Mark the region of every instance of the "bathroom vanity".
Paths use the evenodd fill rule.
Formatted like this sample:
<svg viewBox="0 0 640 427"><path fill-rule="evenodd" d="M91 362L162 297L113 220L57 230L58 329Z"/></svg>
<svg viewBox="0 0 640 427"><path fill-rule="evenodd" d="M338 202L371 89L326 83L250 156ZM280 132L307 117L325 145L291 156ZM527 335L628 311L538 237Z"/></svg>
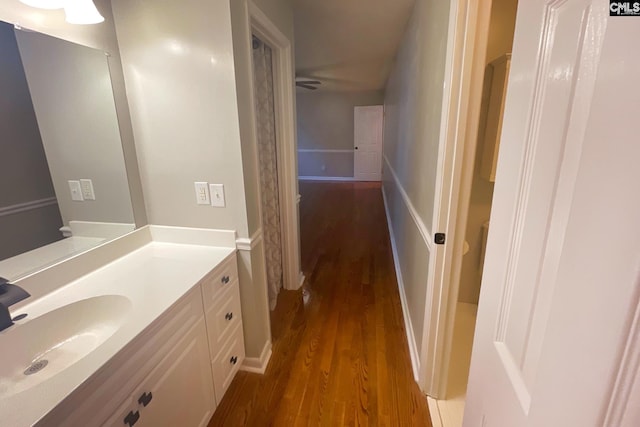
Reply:
<svg viewBox="0 0 640 427"><path fill-rule="evenodd" d="M0 418L6 426L157 426L161 425L202 426L207 424L244 359L244 344L234 232L147 226L70 260L42 273L41 278L64 277L71 270L81 273L72 263L96 266L94 270L38 295L36 277L17 282L36 295L11 311L12 316L28 315L0 333L3 363L0 369Z"/></svg>

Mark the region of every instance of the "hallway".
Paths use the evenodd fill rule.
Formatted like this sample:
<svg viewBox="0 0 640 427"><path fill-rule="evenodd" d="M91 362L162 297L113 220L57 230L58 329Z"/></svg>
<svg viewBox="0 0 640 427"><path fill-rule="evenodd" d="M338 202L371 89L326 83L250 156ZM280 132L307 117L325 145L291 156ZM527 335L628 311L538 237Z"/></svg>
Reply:
<svg viewBox="0 0 640 427"><path fill-rule="evenodd" d="M414 383L393 263L382 197L379 183L326 183L300 182L300 215L303 270L306 276L304 303L301 291L281 291L276 309L272 314L273 354L265 376L240 371L218 408L209 426L323 425L430 426L426 399Z"/></svg>

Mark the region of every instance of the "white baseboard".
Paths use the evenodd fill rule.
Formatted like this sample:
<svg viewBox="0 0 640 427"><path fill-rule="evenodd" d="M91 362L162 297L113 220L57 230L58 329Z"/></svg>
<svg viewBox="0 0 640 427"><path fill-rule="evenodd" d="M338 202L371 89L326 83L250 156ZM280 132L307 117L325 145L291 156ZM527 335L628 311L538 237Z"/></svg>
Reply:
<svg viewBox="0 0 640 427"><path fill-rule="evenodd" d="M412 366L415 381L419 384L419 379L420 363L419 354L410 316L407 302L397 248L391 221L387 199L384 191L384 187L381 188L382 192L386 216L389 231L394 263L402 309Z"/></svg>
<svg viewBox="0 0 640 427"><path fill-rule="evenodd" d="M253 373L264 374L267 368L270 358L272 354L272 343L270 339L265 345L263 349L259 358L246 357L241 365L240 370Z"/></svg>
<svg viewBox="0 0 640 427"><path fill-rule="evenodd" d="M351 182L358 181L356 178L352 177L339 177L319 176L299 176L298 179L302 181L326 181L347 182Z"/></svg>
<svg viewBox="0 0 640 427"><path fill-rule="evenodd" d="M306 278L302 271L300 271L299 274L299 285L298 289L302 287L303 286L306 279Z"/></svg>
<svg viewBox="0 0 640 427"><path fill-rule="evenodd" d="M433 427L444 427L441 417L440 413L440 409L438 405L437 400L429 396L427 396L428 405L431 421Z"/></svg>

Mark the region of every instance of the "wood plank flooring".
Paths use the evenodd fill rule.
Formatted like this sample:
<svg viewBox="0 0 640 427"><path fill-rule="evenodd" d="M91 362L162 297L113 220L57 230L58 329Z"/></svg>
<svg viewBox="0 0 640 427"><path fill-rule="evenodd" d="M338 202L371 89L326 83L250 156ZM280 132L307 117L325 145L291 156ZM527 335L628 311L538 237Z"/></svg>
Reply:
<svg viewBox="0 0 640 427"><path fill-rule="evenodd" d="M272 314L273 354L265 376L239 371L208 426L365 426L431 426L427 403L413 378L380 187L380 183L324 183L300 182L301 199L300 208L302 267L306 276L305 291L281 291L276 309Z"/></svg>

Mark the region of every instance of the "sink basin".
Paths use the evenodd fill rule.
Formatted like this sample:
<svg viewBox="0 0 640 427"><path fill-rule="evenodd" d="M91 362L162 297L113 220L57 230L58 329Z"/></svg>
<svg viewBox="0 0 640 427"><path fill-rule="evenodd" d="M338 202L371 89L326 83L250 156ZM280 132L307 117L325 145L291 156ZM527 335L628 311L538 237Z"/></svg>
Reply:
<svg viewBox="0 0 640 427"><path fill-rule="evenodd" d="M122 325L133 304L126 297L114 295L104 295L78 301L45 313L32 319L26 319L0 333L0 342L2 357L0 364L0 399L22 392L53 377L88 355L113 335Z"/></svg>

